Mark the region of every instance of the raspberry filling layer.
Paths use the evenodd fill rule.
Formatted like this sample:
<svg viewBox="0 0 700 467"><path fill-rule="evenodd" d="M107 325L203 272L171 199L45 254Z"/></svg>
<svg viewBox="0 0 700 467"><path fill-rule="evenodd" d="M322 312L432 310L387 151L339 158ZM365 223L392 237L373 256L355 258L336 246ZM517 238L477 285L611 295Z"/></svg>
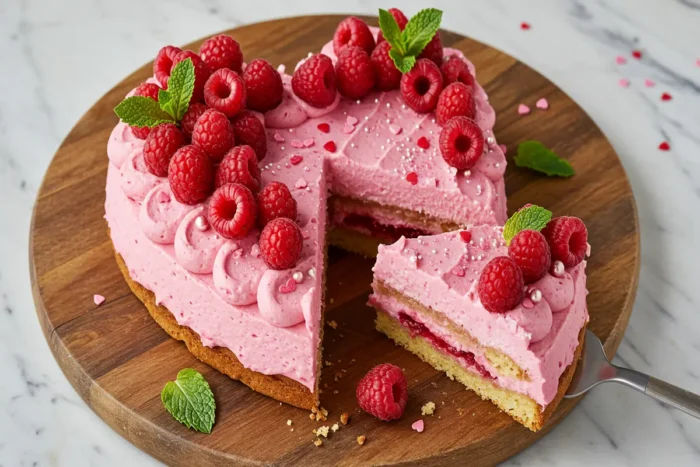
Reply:
<svg viewBox="0 0 700 467"><path fill-rule="evenodd" d="M422 229L414 227L406 226L389 225L381 223L371 216L354 213L345 216L342 222L346 227L356 229L365 230L371 232L375 237L394 242L403 236L407 238L414 238L425 235L430 235L430 233Z"/></svg>
<svg viewBox="0 0 700 467"><path fill-rule="evenodd" d="M402 325L408 329L412 337L420 336L429 341L438 349L457 358L462 359L472 368L482 376L489 379L495 379L486 369L483 365L479 364L475 359L475 355L471 352L459 350L452 346L429 330L425 325L417 321L404 312L399 312L399 320Z"/></svg>

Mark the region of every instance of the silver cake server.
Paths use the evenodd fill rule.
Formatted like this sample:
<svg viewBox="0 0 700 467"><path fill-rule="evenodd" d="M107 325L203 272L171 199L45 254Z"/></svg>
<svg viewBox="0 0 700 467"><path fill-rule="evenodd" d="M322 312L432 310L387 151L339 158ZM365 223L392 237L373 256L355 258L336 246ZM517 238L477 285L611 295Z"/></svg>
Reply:
<svg viewBox="0 0 700 467"><path fill-rule="evenodd" d="M700 396L640 372L611 364L605 354L602 343L594 333L587 328L586 332L583 352L574 376L564 398L572 398L580 396L601 383L610 382L621 383L688 414L700 419Z"/></svg>

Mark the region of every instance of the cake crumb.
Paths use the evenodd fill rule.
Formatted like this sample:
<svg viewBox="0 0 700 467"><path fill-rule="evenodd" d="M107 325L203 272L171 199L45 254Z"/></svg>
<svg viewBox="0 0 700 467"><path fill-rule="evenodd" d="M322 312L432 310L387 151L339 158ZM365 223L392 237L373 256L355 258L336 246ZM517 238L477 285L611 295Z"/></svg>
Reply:
<svg viewBox="0 0 700 467"><path fill-rule="evenodd" d="M332 366L332 362L328 361L325 361L324 364L327 367Z"/></svg>
<svg viewBox="0 0 700 467"><path fill-rule="evenodd" d="M340 421L343 425L347 425L349 421L349 414L346 412L345 412L340 415Z"/></svg>
<svg viewBox="0 0 700 467"><path fill-rule="evenodd" d="M313 413L311 413L309 417L311 420L315 420L316 419L316 415Z"/></svg>
<svg viewBox="0 0 700 467"><path fill-rule="evenodd" d="M294 430L293 426L290 430L290 432L293 432Z"/></svg>
<svg viewBox="0 0 700 467"><path fill-rule="evenodd" d="M287 422L286 422L288 426L291 426L293 423L291 419L288 419Z"/></svg>
<svg viewBox="0 0 700 467"><path fill-rule="evenodd" d="M364 444L366 440L366 436L362 435L361 435L357 437L357 442L359 445L363 445Z"/></svg>
<svg viewBox="0 0 700 467"><path fill-rule="evenodd" d="M323 443L321 439L316 439L313 443L316 447L320 447Z"/></svg>
<svg viewBox="0 0 700 467"><path fill-rule="evenodd" d="M329 430L329 426L322 426L318 428L313 430L313 433L317 436L322 436L326 438L328 437Z"/></svg>
<svg viewBox="0 0 700 467"><path fill-rule="evenodd" d="M437 388L437 386L438 386L436 382L432 382L430 383L433 387Z"/></svg>
<svg viewBox="0 0 700 467"><path fill-rule="evenodd" d="M460 407L461 408L457 408L457 411L460 417L464 416L465 412L465 409L464 409Z"/></svg>
<svg viewBox="0 0 700 467"><path fill-rule="evenodd" d="M332 433L333 432L337 432L339 429L340 428L338 423L336 423L331 426Z"/></svg>
<svg viewBox="0 0 700 467"><path fill-rule="evenodd" d="M328 321L327 323L331 328L336 329L337 329L337 322L334 320L330 320L332 321Z"/></svg>
<svg viewBox="0 0 700 467"><path fill-rule="evenodd" d="M332 304L334 303L334 299L332 296L329 301L331 305Z"/></svg>
<svg viewBox="0 0 700 467"><path fill-rule="evenodd" d="M339 394L339 392L337 389L333 391L334 396L335 395Z"/></svg>
<svg viewBox="0 0 700 467"><path fill-rule="evenodd" d="M423 416L428 415L433 415L436 407L434 402L430 401L425 404L421 407L421 413Z"/></svg>

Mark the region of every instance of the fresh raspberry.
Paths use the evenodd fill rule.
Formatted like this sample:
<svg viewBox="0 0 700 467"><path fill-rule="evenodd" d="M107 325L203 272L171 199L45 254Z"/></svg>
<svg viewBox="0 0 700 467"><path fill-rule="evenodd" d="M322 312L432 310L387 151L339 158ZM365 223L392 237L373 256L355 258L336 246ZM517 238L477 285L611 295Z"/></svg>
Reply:
<svg viewBox="0 0 700 467"><path fill-rule="evenodd" d="M432 61L439 67L443 64L443 48L440 37L439 32L436 32L432 39L426 46L420 54L419 53L418 59L427 59Z"/></svg>
<svg viewBox="0 0 700 467"><path fill-rule="evenodd" d="M388 421L401 418L408 400L407 380L401 369L394 365L386 363L374 367L359 381L356 391L356 397L361 409L381 420Z"/></svg>
<svg viewBox="0 0 700 467"><path fill-rule="evenodd" d="M207 109L200 117L194 127L192 134L192 143L199 147L215 162L219 162L234 144L234 135L232 125L223 113L214 109Z"/></svg>
<svg viewBox="0 0 700 467"><path fill-rule="evenodd" d="M514 236L508 248L508 254L516 263L522 271L524 283L529 284L537 281L548 271L551 263L551 258L550 249L545 238L540 232L533 230L523 230Z"/></svg>
<svg viewBox="0 0 700 467"><path fill-rule="evenodd" d="M164 123L153 128L146 140L143 149L144 161L149 172L159 177L164 177L168 175L168 170L170 159L177 150L185 144L185 138L183 134L177 126L171 123Z"/></svg>
<svg viewBox="0 0 700 467"><path fill-rule="evenodd" d="M134 91L134 96L140 96L150 98L158 102L158 93L161 88L157 85L153 83L148 83L144 82L137 87ZM130 126L131 129L134 135L135 136L140 139L146 139L151 132L152 128L146 127L140 127Z"/></svg>
<svg viewBox="0 0 700 467"><path fill-rule="evenodd" d="M199 147L192 145L182 146L170 159L168 171L168 178L171 190L178 201L184 204L193 205L203 201L212 193L214 186L214 166L211 160Z"/></svg>
<svg viewBox="0 0 700 467"><path fill-rule="evenodd" d="M322 54L317 54L308 58L294 73L292 79L292 88L294 93L305 102L314 107L321 108L327 107L334 102L337 93L336 84L336 78L333 64L330 58Z"/></svg>
<svg viewBox="0 0 700 467"><path fill-rule="evenodd" d="M249 189L242 185L237 183L230 183L224 185L216 190L209 201L209 220L214 230L224 237L229 238L240 238L246 235L254 224L256 219L256 209L255 198Z"/></svg>
<svg viewBox="0 0 700 467"><path fill-rule="evenodd" d="M267 61L263 59L255 59L248 64L243 74L243 78L246 90L246 106L250 109L262 112L273 109L281 103L283 96L283 83L279 72Z"/></svg>
<svg viewBox="0 0 700 467"><path fill-rule="evenodd" d="M573 267L580 263L585 257L588 247L588 233L585 225L581 219L575 217L565 216L553 218L541 232L547 240L552 254L552 260L559 260L567 267Z"/></svg>
<svg viewBox="0 0 700 467"><path fill-rule="evenodd" d="M375 76L374 69L369 56L362 48L353 46L346 46L341 51L336 62L335 69L338 91L344 96L353 99L358 99L367 95L373 89L375 82Z"/></svg>
<svg viewBox="0 0 700 467"><path fill-rule="evenodd" d="M420 59L409 72L403 75L400 83L401 93L403 98L407 105L416 111L423 113L431 111L436 107L439 96L443 88L443 84L442 75L437 65L431 61L426 59Z"/></svg>
<svg viewBox="0 0 700 467"><path fill-rule="evenodd" d="M260 236L259 245L261 255L264 261L270 269L279 270L288 269L294 266L300 257L303 245L303 237L301 231L295 222L286 218L276 218L267 223L263 229Z"/></svg>
<svg viewBox="0 0 700 467"><path fill-rule="evenodd" d="M258 203L258 223L263 226L275 218L287 218L295 221L297 214L297 203L287 186L283 183L277 181L273 181L264 187L258 195L257 199Z"/></svg>
<svg viewBox="0 0 700 467"><path fill-rule="evenodd" d="M442 74L446 84L450 84L456 82L460 82L472 88L474 84L474 78L470 72L466 62L458 56L453 55L447 58L443 63L441 67Z"/></svg>
<svg viewBox="0 0 700 467"><path fill-rule="evenodd" d="M166 46L161 48L156 57L153 65L154 71L154 75L162 87L167 87L167 83L169 79L174 60L178 54L183 51L179 48L174 46Z"/></svg>
<svg viewBox="0 0 700 467"><path fill-rule="evenodd" d="M245 186L254 193L257 193L260 189L261 172L257 163L257 158L252 148L246 145L237 146L230 150L223 159L216 170L215 185L218 188L228 183L237 183Z"/></svg>
<svg viewBox="0 0 700 467"><path fill-rule="evenodd" d="M463 116L474 120L476 112L475 102L470 87L460 82L456 82L447 86L441 93L439 97L435 113L438 124L443 125L452 118L458 116Z"/></svg>
<svg viewBox="0 0 700 467"><path fill-rule="evenodd" d="M340 22L334 34L333 41L334 51L337 57L345 46L356 46L362 48L369 55L375 47L375 40L367 24L357 17L351 16Z"/></svg>
<svg viewBox="0 0 700 467"><path fill-rule="evenodd" d="M197 103L191 103L188 109L180 122L181 129L183 133L187 138L191 138L194 127L196 123L199 118L208 108L205 104Z"/></svg>
<svg viewBox="0 0 700 467"><path fill-rule="evenodd" d="M501 256L493 259L487 264L483 270L479 279L477 288L480 300L485 308L489 311L495 313L504 313L516 307L522 301L524 285L523 273L514 260L507 256Z"/></svg>
<svg viewBox="0 0 700 467"><path fill-rule="evenodd" d="M242 111L231 120L233 128L235 141L237 145L247 145L252 147L259 161L265 157L267 149L267 139L264 126L260 120L250 111Z"/></svg>
<svg viewBox="0 0 700 467"><path fill-rule="evenodd" d="M204 87L211 73L208 67L196 53L188 50L179 53L173 60L173 67L182 61L190 58L193 64L195 73L195 82L193 94L190 102L200 102L203 100L204 92Z"/></svg>
<svg viewBox="0 0 700 467"><path fill-rule="evenodd" d="M391 46L386 40L377 45L373 51L370 58L376 77L376 87L380 90L386 91L394 89L398 89L400 84L402 75L401 71L397 69L392 59L390 58L389 53Z"/></svg>
<svg viewBox="0 0 700 467"><path fill-rule="evenodd" d="M403 31L408 23L408 19L402 11L397 8L390 8L388 11L394 18L400 30ZM385 41L381 29L378 34L377 41L377 47L380 43Z"/></svg>
<svg viewBox="0 0 700 467"><path fill-rule="evenodd" d="M243 58L239 43L229 36L222 34L209 38L201 45L199 53L201 58L212 72L223 68L230 69L238 73L241 73Z"/></svg>
<svg viewBox="0 0 700 467"><path fill-rule="evenodd" d="M440 132L439 141L439 145L443 159L450 165L458 169L469 169L477 162L482 155L484 146L484 139L483 134L479 126L472 120L466 117L459 116L453 118L446 123Z"/></svg>
<svg viewBox="0 0 700 467"><path fill-rule="evenodd" d="M223 113L226 117L231 118L244 108L246 103L246 92L245 85L242 78L235 72L226 68L218 70L211 75L204 86L204 97L206 104L210 107Z"/></svg>

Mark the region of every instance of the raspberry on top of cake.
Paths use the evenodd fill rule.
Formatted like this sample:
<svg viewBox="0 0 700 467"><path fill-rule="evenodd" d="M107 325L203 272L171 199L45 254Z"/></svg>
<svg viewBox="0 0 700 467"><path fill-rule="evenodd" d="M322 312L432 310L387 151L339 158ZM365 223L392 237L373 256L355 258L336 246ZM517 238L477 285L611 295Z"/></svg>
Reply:
<svg viewBox="0 0 700 467"><path fill-rule="evenodd" d="M155 56L153 77L140 85L115 109L121 120L112 131L107 148L109 159L105 208L110 234L128 283L139 293L144 290L154 297L145 302L154 316L171 317L177 325L159 323L176 338L186 340L199 358L259 391L301 407L317 406L326 229L331 229L330 242L374 257L378 242L392 242L403 236L438 233L476 224L500 225L506 220L505 157L492 132L496 116L483 89L475 79L475 68L460 51L443 47L438 33L441 11L426 8L409 20L397 9L389 12L397 28L381 33L354 16L343 20L320 54L312 54L298 63L291 75L258 57L246 63L238 42L222 34L204 41L198 53L167 45Z"/></svg>
<svg viewBox="0 0 700 467"><path fill-rule="evenodd" d="M563 395L569 382L561 379L566 370L572 373L580 347L581 333L587 321L585 258L588 252L587 232L582 220L572 217L551 217L551 212L536 206L527 206L515 214L504 226L475 226L465 230L411 239L402 238L391 246L381 246L374 269L373 293L369 303L377 309L377 329L436 368L446 372L533 430L539 429Z"/></svg>

